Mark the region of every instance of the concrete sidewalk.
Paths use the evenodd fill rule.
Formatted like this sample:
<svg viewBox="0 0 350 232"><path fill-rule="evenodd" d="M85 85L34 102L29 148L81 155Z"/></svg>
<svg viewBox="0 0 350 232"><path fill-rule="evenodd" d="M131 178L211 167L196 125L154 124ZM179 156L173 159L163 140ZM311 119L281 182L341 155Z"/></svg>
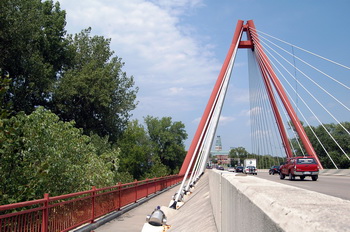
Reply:
<svg viewBox="0 0 350 232"><path fill-rule="evenodd" d="M158 206L168 206L172 198L178 187L178 185L167 191L153 198L139 206L129 211L117 218L113 220L94 230L96 232L140 232L143 226L146 221L146 216L152 213L153 210Z"/></svg>
<svg viewBox="0 0 350 232"><path fill-rule="evenodd" d="M200 179L197 184L191 195L185 197L184 205L179 209L175 211L174 216L173 213L169 214L168 223L171 227L169 231L194 232L217 232L217 226L216 226L211 203L209 187L209 176L207 171ZM166 211L164 211L166 215L169 209Z"/></svg>
<svg viewBox="0 0 350 232"><path fill-rule="evenodd" d="M146 220L146 216L151 213L157 206L161 206L168 219L167 224L171 226L168 231L179 231L184 232L189 231L194 232L201 231L216 232L217 230L212 211L209 192L209 179L208 174L204 174L198 182L192 194L185 197L185 204L180 209L176 210L168 208L171 199L175 192L178 190L179 186L176 186L160 195L153 198L138 207L131 210L119 217L94 230L96 232L140 232Z"/></svg>

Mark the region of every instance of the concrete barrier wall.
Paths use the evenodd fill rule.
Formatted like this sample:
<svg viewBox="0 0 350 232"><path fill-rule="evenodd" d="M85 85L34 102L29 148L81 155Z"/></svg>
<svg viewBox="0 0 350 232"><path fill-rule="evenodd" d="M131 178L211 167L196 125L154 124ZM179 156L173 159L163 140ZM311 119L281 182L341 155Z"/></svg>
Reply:
<svg viewBox="0 0 350 232"><path fill-rule="evenodd" d="M274 222L258 207L246 196L235 187L225 176L223 172L212 171L209 176L210 193L214 217L216 222L217 228L219 232L246 231L267 231L271 232L276 231L284 231ZM243 174L232 174L230 175L245 175Z"/></svg>
<svg viewBox="0 0 350 232"><path fill-rule="evenodd" d="M274 182L242 174L223 172L212 170L209 174L210 196L215 220L219 232L238 231L293 231L297 232L304 231L349 231L348 217L350 210L350 202L342 199Z"/></svg>
<svg viewBox="0 0 350 232"><path fill-rule="evenodd" d="M333 175L346 176L350 176L350 169L322 169L324 170L320 170L320 175Z"/></svg>

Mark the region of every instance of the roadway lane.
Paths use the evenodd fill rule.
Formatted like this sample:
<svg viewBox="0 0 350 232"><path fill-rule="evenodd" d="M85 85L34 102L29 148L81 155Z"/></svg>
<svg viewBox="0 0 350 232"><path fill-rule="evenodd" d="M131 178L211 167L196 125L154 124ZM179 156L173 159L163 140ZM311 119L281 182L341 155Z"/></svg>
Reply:
<svg viewBox="0 0 350 232"><path fill-rule="evenodd" d="M318 181L312 181L310 177L306 177L304 181L301 181L297 176L295 181L290 181L287 176L285 180L280 180L279 175L275 174L276 175L270 175L267 173L259 173L256 177L272 181L297 187L304 189L313 191L340 198L347 200L350 200L350 176L325 176L319 175Z"/></svg>

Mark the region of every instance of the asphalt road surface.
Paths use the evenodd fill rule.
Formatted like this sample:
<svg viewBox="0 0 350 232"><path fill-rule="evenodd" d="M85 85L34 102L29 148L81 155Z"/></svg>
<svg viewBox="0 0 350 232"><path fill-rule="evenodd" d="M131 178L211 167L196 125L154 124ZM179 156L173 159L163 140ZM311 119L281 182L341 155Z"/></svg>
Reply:
<svg viewBox="0 0 350 232"><path fill-rule="evenodd" d="M288 178L288 176L283 180L280 179L278 174L272 175L267 174L269 173L259 173L256 177L284 184L290 185L301 188L321 193L332 196L341 198L346 200L350 200L350 176L325 176L319 175L318 181L312 181L310 177L306 177L304 181L301 181L297 176L295 180L291 181Z"/></svg>

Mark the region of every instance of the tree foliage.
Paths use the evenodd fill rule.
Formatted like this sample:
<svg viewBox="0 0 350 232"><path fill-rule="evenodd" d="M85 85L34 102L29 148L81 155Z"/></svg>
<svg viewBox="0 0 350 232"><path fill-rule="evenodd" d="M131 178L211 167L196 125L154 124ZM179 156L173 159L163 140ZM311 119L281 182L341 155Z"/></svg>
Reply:
<svg viewBox="0 0 350 232"><path fill-rule="evenodd" d="M53 195L57 195L89 189L93 185L100 187L107 186L115 184L114 171L118 168L119 155L119 151L110 147L101 151L97 151L98 147L91 142L91 138L82 134L82 130L75 128L73 122L63 122L54 114L40 107L30 115L19 114L11 119L0 120L0 143L1 148L0 157L0 203L4 204L9 203L40 198L47 192Z"/></svg>
<svg viewBox="0 0 350 232"><path fill-rule="evenodd" d="M231 158L242 157L247 157L249 153L244 147L234 147L236 148L232 148L229 153L229 157Z"/></svg>
<svg viewBox="0 0 350 232"><path fill-rule="evenodd" d="M11 105L10 102L6 102L5 104L5 97L9 88L11 81L9 74L6 70L3 70L0 68L0 109L0 119L4 118L8 118L10 113L10 109Z"/></svg>
<svg viewBox="0 0 350 232"><path fill-rule="evenodd" d="M145 117L145 122L147 126L147 131L150 138L153 153L159 157L161 163L165 165L170 168L173 173L177 173L177 172L183 161L186 154L184 143L184 140L187 139L187 134L185 131L185 125L181 122L176 122L172 123L171 117L164 117L160 119L150 116Z"/></svg>
<svg viewBox="0 0 350 232"><path fill-rule="evenodd" d="M135 179L142 179L144 174L148 171L151 166L150 159L151 161L151 150L150 141L147 133L144 127L140 125L138 120L134 120L129 122L128 126L118 144L121 150L121 155L120 170L123 172L127 172L131 174Z"/></svg>
<svg viewBox="0 0 350 232"><path fill-rule="evenodd" d="M350 156L350 137L347 133L342 127L342 126L350 132L350 122L343 122L342 125L333 123L320 125L312 128L319 139L322 143L337 166L342 169L346 169L350 168L350 161L342 151L339 147L340 146L347 155ZM324 168L330 169L335 167L326 153L309 127L304 127L306 133L310 140L310 141ZM337 142L339 146L335 143L333 139L328 135L331 134ZM299 146L297 151L301 153Z"/></svg>
<svg viewBox="0 0 350 232"><path fill-rule="evenodd" d="M5 70L11 74L11 82L8 90L1 100L4 106L11 102L14 114L23 111L29 115L37 106L42 106L53 111L62 119L66 121L76 120L76 127L84 128L84 134L89 135L91 131L103 137L107 135L110 140L116 140L126 127L131 110L135 109L137 88L134 88L133 76L129 77L122 71L123 63L117 56L112 57L113 53L110 48L110 40L100 36L90 36L91 29L84 30L80 33L75 35L66 35L65 27L66 23L66 12L61 10L58 2L34 0L2 0L0 4L0 69Z"/></svg>
<svg viewBox="0 0 350 232"><path fill-rule="evenodd" d="M11 75L12 81L10 87L3 104L7 102L13 102L12 107L15 112L23 111L30 114L38 105L46 106L50 97L50 92L59 72L66 61L66 45L65 32L64 28L66 23L65 18L65 12L60 9L59 3L54 3L50 1L41 2L40 0L1 0L0 5L0 68L8 71Z"/></svg>
<svg viewBox="0 0 350 232"><path fill-rule="evenodd" d="M125 129L130 116L130 111L134 109L136 105L135 101L138 88L133 88L134 84L133 77L127 77L126 73L121 70L122 66L124 65L118 57L111 57L113 53L110 49L110 40L106 39L101 36L90 36L90 28L76 35L68 38L70 49L73 55L72 64L62 74L62 76L56 84L56 87L53 93L53 103L55 107L55 112L65 121L75 120L77 127L83 128L86 134L93 132L101 136L109 136L110 139L115 141Z"/></svg>
<svg viewBox="0 0 350 232"><path fill-rule="evenodd" d="M164 117L160 119L148 116L144 120L145 126L141 125L137 120L130 122L128 127L124 133L122 138L118 144L121 150L120 170L131 173L135 179L140 179L163 176L173 173L177 173L181 165L186 154L184 143L184 140L188 137L181 122L172 122L171 117Z"/></svg>

